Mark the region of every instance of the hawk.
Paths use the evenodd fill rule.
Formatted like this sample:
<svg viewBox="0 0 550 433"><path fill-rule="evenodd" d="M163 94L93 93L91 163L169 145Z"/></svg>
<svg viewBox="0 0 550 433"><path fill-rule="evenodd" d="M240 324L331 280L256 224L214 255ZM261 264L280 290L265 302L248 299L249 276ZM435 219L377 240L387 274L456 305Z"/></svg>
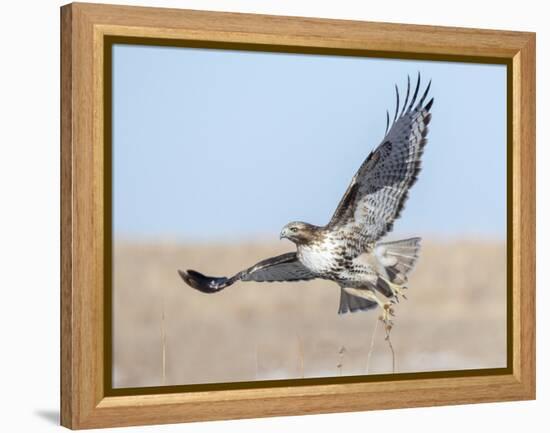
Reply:
<svg viewBox="0 0 550 433"><path fill-rule="evenodd" d="M286 238L296 244L296 251L266 259L230 277L210 277L193 270L178 271L183 280L190 286L204 293L215 293L239 281L274 282L285 282L321 279L335 281L341 290L338 314L370 310L379 306L382 310L382 319L387 322L393 314L392 305L404 296L408 275L417 261L421 239L417 237L390 242L379 241L393 228L394 222L400 215L411 187L415 182L419 173L430 120L433 97L427 101L431 80L426 87L421 97L417 100L421 79L419 73L414 91L409 101L411 82L408 76L406 96L401 107L399 100L399 89L395 85L396 109L390 126L390 114L386 110L386 130L384 139L366 158L354 176L330 221L325 226L318 226L304 222L291 222L284 226L280 234L280 239Z"/></svg>

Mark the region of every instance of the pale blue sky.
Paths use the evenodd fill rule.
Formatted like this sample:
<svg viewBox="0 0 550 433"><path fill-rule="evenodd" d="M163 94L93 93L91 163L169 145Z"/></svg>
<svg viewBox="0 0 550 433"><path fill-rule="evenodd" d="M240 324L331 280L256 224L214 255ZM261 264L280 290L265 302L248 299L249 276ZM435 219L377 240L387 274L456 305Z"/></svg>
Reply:
<svg viewBox="0 0 550 433"><path fill-rule="evenodd" d="M277 239L281 226L294 219L321 225L327 223L351 178L366 156L383 138L386 108L395 109L394 83L405 91L407 73L414 79L420 70L425 83L432 78L433 115L419 180L413 188L401 219L395 224L393 237L412 234L423 236L477 236L505 238L506 214L506 68L502 65L396 60L350 57L118 45L113 47L113 228L115 238L156 238L180 240L226 240L258 237Z"/></svg>

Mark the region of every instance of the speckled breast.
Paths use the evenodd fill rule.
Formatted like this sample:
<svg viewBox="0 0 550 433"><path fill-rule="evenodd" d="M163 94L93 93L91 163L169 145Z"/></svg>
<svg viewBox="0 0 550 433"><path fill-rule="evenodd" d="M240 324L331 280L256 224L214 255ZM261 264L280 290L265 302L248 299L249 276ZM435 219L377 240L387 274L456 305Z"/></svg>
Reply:
<svg viewBox="0 0 550 433"><path fill-rule="evenodd" d="M323 275L328 274L334 275L336 273L344 267L345 267L344 258L342 254L342 246L337 242L329 237L327 237L321 241L312 243L305 245L299 245L297 255L302 264L315 273Z"/></svg>

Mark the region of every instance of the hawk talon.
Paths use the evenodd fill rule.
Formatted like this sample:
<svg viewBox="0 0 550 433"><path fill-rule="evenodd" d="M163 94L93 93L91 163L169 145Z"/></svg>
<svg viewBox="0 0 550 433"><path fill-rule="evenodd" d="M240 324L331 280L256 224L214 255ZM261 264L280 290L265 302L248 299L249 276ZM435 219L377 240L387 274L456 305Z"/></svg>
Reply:
<svg viewBox="0 0 550 433"><path fill-rule="evenodd" d="M408 287L404 285L399 285L391 282L387 280L385 280L385 281L389 287L392 293L392 299L395 299L396 303L399 303L399 296L404 297L402 298L407 299L404 293L404 291L408 289Z"/></svg>

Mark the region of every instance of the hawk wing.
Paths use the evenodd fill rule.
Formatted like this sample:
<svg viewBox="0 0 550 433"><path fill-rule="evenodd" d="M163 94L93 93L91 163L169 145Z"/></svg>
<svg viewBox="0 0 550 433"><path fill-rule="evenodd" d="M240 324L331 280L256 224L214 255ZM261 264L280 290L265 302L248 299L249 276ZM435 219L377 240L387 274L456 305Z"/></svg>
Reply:
<svg viewBox="0 0 550 433"><path fill-rule="evenodd" d="M263 260L249 268L244 270L229 278L225 277L214 277L206 276L196 271L190 270L186 272L179 270L178 273L188 285L204 293L213 293L221 290L229 286L238 281L275 282L276 281L297 281L315 279L317 276L304 267L297 258L296 253L287 253L282 255Z"/></svg>
<svg viewBox="0 0 550 433"><path fill-rule="evenodd" d="M419 172L422 153L426 142L427 128L431 115L429 111L433 102L433 97L424 105L431 83L427 86L420 100L416 102L420 85L420 75L419 73L414 93L407 107L410 90L410 79L408 77L407 94L400 113L399 93L396 85L396 110L392 124L388 132L389 120L389 113L387 113L386 135L379 146L370 153L353 178L328 225L331 229L341 231L345 238L358 250L362 250L392 230L394 220L398 218L406 200L409 188L415 183Z"/></svg>

